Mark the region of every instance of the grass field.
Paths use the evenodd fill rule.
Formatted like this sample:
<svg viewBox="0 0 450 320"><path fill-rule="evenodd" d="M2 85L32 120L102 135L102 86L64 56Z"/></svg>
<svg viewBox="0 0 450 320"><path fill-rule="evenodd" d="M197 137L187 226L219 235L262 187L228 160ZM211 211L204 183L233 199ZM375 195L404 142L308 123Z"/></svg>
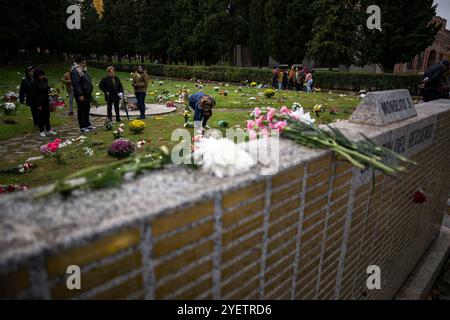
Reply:
<svg viewBox="0 0 450 320"><path fill-rule="evenodd" d="M325 111L320 115L319 122L326 123L349 117L359 102L359 98L351 95L343 95L328 93L316 93L310 94L287 91L277 92L274 98L270 99L263 96L264 89L237 86L232 84L202 83L203 91L214 96L217 102L217 107L209 124L212 128L219 128L218 121L223 120L229 123L230 127L239 126L244 128L250 112L255 107L273 106L271 107L292 106L294 102L298 102L306 109L311 109L317 104L323 104ZM95 132L88 135L88 140L86 145L72 145L62 150L65 164L57 164L54 159L46 159L36 162L37 168L29 173L21 175L15 174L0 174L0 184L24 184L33 187L47 184L89 166L116 161L107 155L107 150L114 139L111 132L100 126ZM144 140L148 141L146 148L150 148L164 145L171 147L177 143L171 141L172 132L178 128L182 128L184 123L182 109L176 113L159 117L152 117L146 120L146 129L142 134L134 135L127 129L125 137L133 141ZM17 114L10 116L0 115L0 144L11 138L19 137L29 133L39 135L32 123L29 107L19 105ZM194 82L152 78L146 103L157 103L157 97L161 95L167 96L172 100L176 100L179 92L183 87L187 88L191 94L199 90ZM0 67L0 97L9 91L15 91L23 75L22 67L14 66ZM62 64L55 64L41 66L49 80L50 85L61 90L64 97L65 92L60 80L65 71L70 66ZM75 119L66 115L67 110L59 110L51 115L52 125L57 128L70 127L76 127ZM0 170L21 164L28 158L39 156L39 144L37 146L9 161L0 160ZM130 74L117 72L127 92L132 93ZM103 70L93 69L89 70L95 86L105 74ZM96 86L94 92L99 104L104 104L103 95ZM84 146L90 146L94 151L95 157L88 157L83 149ZM228 91L228 96L220 96L216 90L216 86ZM14 119L19 123L12 125L4 124L5 119ZM329 111L332 106L338 113L332 116ZM51 139L43 139L42 144L47 143ZM147 152L145 148L138 153ZM65 136L59 136L63 141Z"/></svg>

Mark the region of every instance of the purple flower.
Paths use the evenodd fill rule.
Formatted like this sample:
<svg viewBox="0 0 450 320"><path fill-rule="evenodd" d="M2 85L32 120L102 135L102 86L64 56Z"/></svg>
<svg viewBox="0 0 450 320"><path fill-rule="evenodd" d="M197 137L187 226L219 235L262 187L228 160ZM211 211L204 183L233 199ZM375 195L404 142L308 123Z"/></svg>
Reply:
<svg viewBox="0 0 450 320"><path fill-rule="evenodd" d="M135 144L127 140L120 139L115 141L114 141L108 151L108 155L115 158L120 159L126 158L135 152Z"/></svg>
<svg viewBox="0 0 450 320"><path fill-rule="evenodd" d="M40 150L41 154L45 156L46 155L52 154L51 153L51 151L47 145L42 145L40 148Z"/></svg>

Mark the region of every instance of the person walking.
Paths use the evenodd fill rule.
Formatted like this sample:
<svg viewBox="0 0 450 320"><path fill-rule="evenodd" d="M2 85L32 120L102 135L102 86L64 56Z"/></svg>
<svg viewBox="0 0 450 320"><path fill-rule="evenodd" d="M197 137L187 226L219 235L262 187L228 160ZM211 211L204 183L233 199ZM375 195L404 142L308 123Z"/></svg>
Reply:
<svg viewBox="0 0 450 320"><path fill-rule="evenodd" d="M50 121L50 114L49 97L50 89L47 78L45 78L45 72L39 69L35 69L33 75L34 80L31 85L30 95L31 101L31 107L35 110L38 122L38 126L40 131L40 136L44 138L48 135L56 135L57 133L51 128Z"/></svg>
<svg viewBox="0 0 450 320"><path fill-rule="evenodd" d="M87 71L86 59L79 57L75 59L75 63L71 71L71 78L73 90L74 97L76 101L78 107L77 112L78 121L81 133L87 133L91 131L96 129L91 123L89 118L90 114L91 103L93 88L93 86L91 78Z"/></svg>
<svg viewBox="0 0 450 320"><path fill-rule="evenodd" d="M133 81L132 84L134 88L135 94L140 112L140 119L145 119L145 113L146 109L145 100L149 84L149 77L146 71L142 65L139 65L135 71L132 76Z"/></svg>
<svg viewBox="0 0 450 320"><path fill-rule="evenodd" d="M99 85L99 89L105 94L105 100L107 103L107 115L108 119L112 122L112 108L114 104L114 108L116 116L116 121L121 123L120 113L120 109L119 107L120 101L124 96L124 91L123 86L119 78L116 75L114 66L109 66L106 70L108 75L100 81Z"/></svg>
<svg viewBox="0 0 450 320"><path fill-rule="evenodd" d="M440 62L440 63L433 65L425 72L422 84L420 85L420 89L422 89L423 101L428 102L440 99L442 98L445 85L444 84L444 79L448 74L450 70L450 63L447 59Z"/></svg>
<svg viewBox="0 0 450 320"><path fill-rule="evenodd" d="M308 93L312 93L313 91L313 76L310 70L306 70L306 75L305 79Z"/></svg>
<svg viewBox="0 0 450 320"><path fill-rule="evenodd" d="M68 115L71 116L74 114L73 109L73 104L74 98L73 91L72 87L71 74L70 70L64 74L62 80L61 78L62 83L66 86L66 91L68 95L68 102L69 110Z"/></svg>
<svg viewBox="0 0 450 320"><path fill-rule="evenodd" d="M19 92L19 101L21 104L25 104L29 107L32 114L33 122L35 127L38 127L38 116L35 109L31 107L31 91L33 79L34 66L28 66L25 71L25 77L22 79Z"/></svg>

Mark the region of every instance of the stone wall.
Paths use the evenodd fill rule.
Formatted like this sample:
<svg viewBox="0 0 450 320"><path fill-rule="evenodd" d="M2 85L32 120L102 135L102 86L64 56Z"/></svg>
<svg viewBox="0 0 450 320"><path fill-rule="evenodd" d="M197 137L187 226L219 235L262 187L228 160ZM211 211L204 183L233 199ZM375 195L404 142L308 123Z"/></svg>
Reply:
<svg viewBox="0 0 450 320"><path fill-rule="evenodd" d="M371 172L360 172L329 152L309 150L283 140L281 144L281 172L275 176L269 177L260 176L258 169L234 179L220 179L180 167L171 167L163 171L152 173L118 189L99 191L64 199L58 196L36 202L28 193L2 197L0 201L0 298L81 299L380 299L392 298L438 233L446 207L449 187L450 135L450 101L440 101L417 106L418 117L383 127L372 127L343 121L335 124L351 137L357 137L360 131L379 142L395 148L418 162L418 166L410 166L407 173L395 179L377 173L373 185ZM82 290L69 291L66 286L66 268L71 265L80 265L82 273ZM366 287L368 265L378 265L382 272L382 289L371 291ZM420 188L424 190L428 200L421 205L412 201L413 194Z"/></svg>

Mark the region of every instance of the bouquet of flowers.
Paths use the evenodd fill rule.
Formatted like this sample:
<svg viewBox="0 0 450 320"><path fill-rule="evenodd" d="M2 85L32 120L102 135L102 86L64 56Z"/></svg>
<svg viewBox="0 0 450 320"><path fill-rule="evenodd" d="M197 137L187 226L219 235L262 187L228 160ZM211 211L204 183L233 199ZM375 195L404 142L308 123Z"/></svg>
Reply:
<svg viewBox="0 0 450 320"><path fill-rule="evenodd" d="M275 96L275 92L276 93L274 89L268 88L270 89L266 89L264 92L265 97L269 98L269 99Z"/></svg>
<svg viewBox="0 0 450 320"><path fill-rule="evenodd" d="M184 127L187 128L194 128L194 124L191 120L190 122L189 119L191 114L189 110L187 108L184 112L183 117L184 115Z"/></svg>
<svg viewBox="0 0 450 320"><path fill-rule="evenodd" d="M171 108L175 108L176 107L174 103L171 101L170 101L166 103L166 107Z"/></svg>
<svg viewBox="0 0 450 320"><path fill-rule="evenodd" d="M59 89L51 88L50 91L50 111L52 112L56 111L57 108L65 107L65 103L61 96L60 98L60 93Z"/></svg>
<svg viewBox="0 0 450 320"><path fill-rule="evenodd" d="M320 117L320 113L323 112L323 106L321 105L315 105L313 109L313 110L317 117Z"/></svg>
<svg viewBox="0 0 450 320"><path fill-rule="evenodd" d="M129 127L130 131L135 134L138 134L144 131L146 125L144 124L146 123L140 120L135 120L131 122L130 121Z"/></svg>
<svg viewBox="0 0 450 320"><path fill-rule="evenodd" d="M10 168L0 170L0 173L3 174L22 174L30 172L31 170L35 168L35 164L34 166L31 162L27 162L23 164L21 164L18 166Z"/></svg>
<svg viewBox="0 0 450 320"><path fill-rule="evenodd" d="M41 154L45 157L51 157L55 159L56 159L59 164L63 163L62 159L62 155L60 151L59 153L61 143L61 139L56 139L56 140L45 145L40 145L40 150Z"/></svg>
<svg viewBox="0 0 450 320"><path fill-rule="evenodd" d="M201 165L203 171L213 174L219 178L236 176L247 172L256 165L256 162L249 153L244 150L232 141L228 139L205 138L197 136L193 140L195 144L193 155L194 163Z"/></svg>
<svg viewBox="0 0 450 320"><path fill-rule="evenodd" d="M11 193L21 191L28 191L29 189L29 187L25 185L17 185L11 184L13 185L0 185L0 194Z"/></svg>
<svg viewBox="0 0 450 320"><path fill-rule="evenodd" d="M5 115L12 115L16 113L17 109L17 108L15 104L16 103L8 102L2 106Z"/></svg>
<svg viewBox="0 0 450 320"><path fill-rule="evenodd" d="M254 119L249 121L247 126L251 134L257 129L268 134L270 130L278 130L283 136L293 140L297 143L306 147L331 150L355 166L362 169L371 168L381 171L388 175L394 175L407 169L401 164L414 164L416 163L386 148L376 145L373 141L361 134L364 140L351 141L339 130L328 125L326 130L314 125L314 121L309 114L304 112L303 108L293 113L288 107L283 107L279 110L271 108L262 110L256 108L252 115ZM390 159L397 160L398 164L388 164L385 159Z"/></svg>
<svg viewBox="0 0 450 320"><path fill-rule="evenodd" d="M113 128L113 124L111 120L107 118L105 121L105 128L107 131L111 131Z"/></svg>
<svg viewBox="0 0 450 320"><path fill-rule="evenodd" d="M17 93L11 92L7 92L4 98L6 102L17 102L19 97Z"/></svg>
<svg viewBox="0 0 450 320"><path fill-rule="evenodd" d="M144 156L130 158L112 162L107 164L96 166L86 169L80 171L56 182L47 190L41 193L35 195L35 198L42 198L51 195L55 193L59 193L65 196L70 195L73 191L80 190L91 190L115 187L120 186L124 179L130 179L137 175L147 171L158 170L171 161L170 156L170 152L168 148L163 146L159 149L155 150L151 153Z"/></svg>
<svg viewBox="0 0 450 320"><path fill-rule="evenodd" d="M122 138L125 130L125 126L124 124L120 124L118 128L114 132L113 130L113 135L115 139L119 139Z"/></svg>
<svg viewBox="0 0 450 320"><path fill-rule="evenodd" d="M125 139L120 139L113 142L108 151L108 155L117 159L123 159L128 157L133 153L134 153L136 148L134 144L130 141Z"/></svg>

